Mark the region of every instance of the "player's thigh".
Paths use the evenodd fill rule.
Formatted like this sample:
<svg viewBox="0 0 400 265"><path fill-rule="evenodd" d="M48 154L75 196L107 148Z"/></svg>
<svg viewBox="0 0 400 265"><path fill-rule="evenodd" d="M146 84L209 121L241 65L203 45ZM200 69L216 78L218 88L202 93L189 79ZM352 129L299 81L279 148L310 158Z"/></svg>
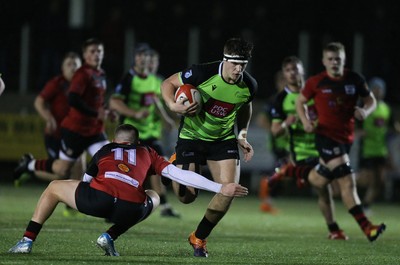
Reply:
<svg viewBox="0 0 400 265"><path fill-rule="evenodd" d="M74 161L59 159L58 159L53 162L52 169L54 173L64 178L68 177L69 174L74 164Z"/></svg>
<svg viewBox="0 0 400 265"><path fill-rule="evenodd" d="M209 169L211 173L214 180L219 183L229 183L236 182L236 183L239 181L238 176L239 176L238 171L240 171L240 169L238 165L238 160L236 159L228 159L224 160L220 160L216 161L212 160L208 160L207 163Z"/></svg>
<svg viewBox="0 0 400 265"><path fill-rule="evenodd" d="M321 175L314 169L312 170L311 170L308 176L308 180L311 184L313 186L318 188L323 189L329 184L331 180Z"/></svg>
<svg viewBox="0 0 400 265"><path fill-rule="evenodd" d="M56 181L52 181L49 185L48 190L53 196L57 197L59 201L64 203L72 208L77 209L75 199L75 192L80 182L81 181L75 180L54 180Z"/></svg>

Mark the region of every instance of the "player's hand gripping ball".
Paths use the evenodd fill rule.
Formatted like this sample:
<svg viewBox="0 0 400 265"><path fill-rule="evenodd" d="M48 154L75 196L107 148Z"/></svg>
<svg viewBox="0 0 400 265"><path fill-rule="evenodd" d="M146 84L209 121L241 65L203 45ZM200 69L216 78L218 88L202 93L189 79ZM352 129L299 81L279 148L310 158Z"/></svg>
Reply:
<svg viewBox="0 0 400 265"><path fill-rule="evenodd" d="M184 101L184 105L188 105L194 102L198 103L197 115L200 111L202 106L202 100L200 92L198 91L196 87L190 84L184 84L177 89L175 93L175 101L177 102Z"/></svg>

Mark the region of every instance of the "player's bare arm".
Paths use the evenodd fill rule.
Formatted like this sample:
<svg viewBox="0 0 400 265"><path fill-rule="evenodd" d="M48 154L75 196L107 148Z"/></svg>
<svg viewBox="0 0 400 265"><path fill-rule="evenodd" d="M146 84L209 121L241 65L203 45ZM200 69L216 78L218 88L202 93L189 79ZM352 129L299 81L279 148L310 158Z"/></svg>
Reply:
<svg viewBox="0 0 400 265"><path fill-rule="evenodd" d="M311 120L309 120L306 112L306 108L305 105L308 101L308 100L305 96L300 93L296 101L296 111L303 125L305 131L309 133L313 132L315 129L313 124Z"/></svg>
<svg viewBox="0 0 400 265"><path fill-rule="evenodd" d="M171 76L162 82L161 87L161 91L163 99L169 109L173 112L183 115L189 114L190 115L196 113L198 105L195 101L194 103L187 105L185 105L185 101L175 102L175 97L174 97L176 89L180 86L182 85L182 84L179 78L179 73L176 73Z"/></svg>
<svg viewBox="0 0 400 265"><path fill-rule="evenodd" d="M374 93L370 93L369 96L362 98L363 103L363 107L360 107L356 106L355 108L354 117L359 120L362 121L372 113L376 108L376 100L373 94Z"/></svg>
<svg viewBox="0 0 400 265"><path fill-rule="evenodd" d="M249 128L250 121L252 114L252 104L251 102L247 104L246 104L240 109L238 110L237 117L237 126L239 131L238 136L238 145L239 147L242 151L244 155L244 161L247 162L251 160L254 154L254 152L253 148L249 142L248 144L247 138L248 126Z"/></svg>

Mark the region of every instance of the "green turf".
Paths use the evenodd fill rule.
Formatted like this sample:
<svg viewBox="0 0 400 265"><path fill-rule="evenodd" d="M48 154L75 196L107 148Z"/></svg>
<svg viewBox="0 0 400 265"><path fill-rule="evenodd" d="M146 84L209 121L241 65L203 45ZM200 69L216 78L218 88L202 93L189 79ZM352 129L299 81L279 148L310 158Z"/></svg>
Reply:
<svg viewBox="0 0 400 265"><path fill-rule="evenodd" d="M95 240L109 225L101 219L86 216L80 217L66 218L62 216L64 206L60 205L45 225L35 243L31 254L8 254L7 251L20 239L29 220L41 192L45 186L34 185L18 188L2 184L0 188L0 264L216 264L343 264L400 264L400 213L398 204L377 204L374 208L373 222L377 223L383 221L387 224L387 231L375 243L369 243L353 219L342 206L341 202L337 201L337 219L341 227L350 236L350 241L331 241L327 239L327 230L316 204L315 198L304 198L292 197L275 199L275 203L280 211L278 215L265 214L258 210L259 203L255 195L235 200L228 214L214 230L208 240L209 258L195 258L186 238L202 217L211 193L202 192L197 201L189 205L180 204L171 193L169 196L170 202L182 215L182 219L161 218L158 211L142 223L134 227L116 241L116 247L121 257L106 257L95 245Z"/></svg>

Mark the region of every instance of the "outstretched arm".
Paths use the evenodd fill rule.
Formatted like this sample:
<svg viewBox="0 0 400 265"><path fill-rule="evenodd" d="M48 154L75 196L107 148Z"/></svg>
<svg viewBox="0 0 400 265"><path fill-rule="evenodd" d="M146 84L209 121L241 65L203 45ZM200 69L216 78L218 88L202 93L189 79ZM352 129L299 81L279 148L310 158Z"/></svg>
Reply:
<svg viewBox="0 0 400 265"><path fill-rule="evenodd" d="M231 197L242 197L248 195L248 190L247 188L235 183L221 184L210 180L194 172L180 169L173 165L169 165L162 170L162 175L181 184L217 193L221 193L223 195Z"/></svg>

